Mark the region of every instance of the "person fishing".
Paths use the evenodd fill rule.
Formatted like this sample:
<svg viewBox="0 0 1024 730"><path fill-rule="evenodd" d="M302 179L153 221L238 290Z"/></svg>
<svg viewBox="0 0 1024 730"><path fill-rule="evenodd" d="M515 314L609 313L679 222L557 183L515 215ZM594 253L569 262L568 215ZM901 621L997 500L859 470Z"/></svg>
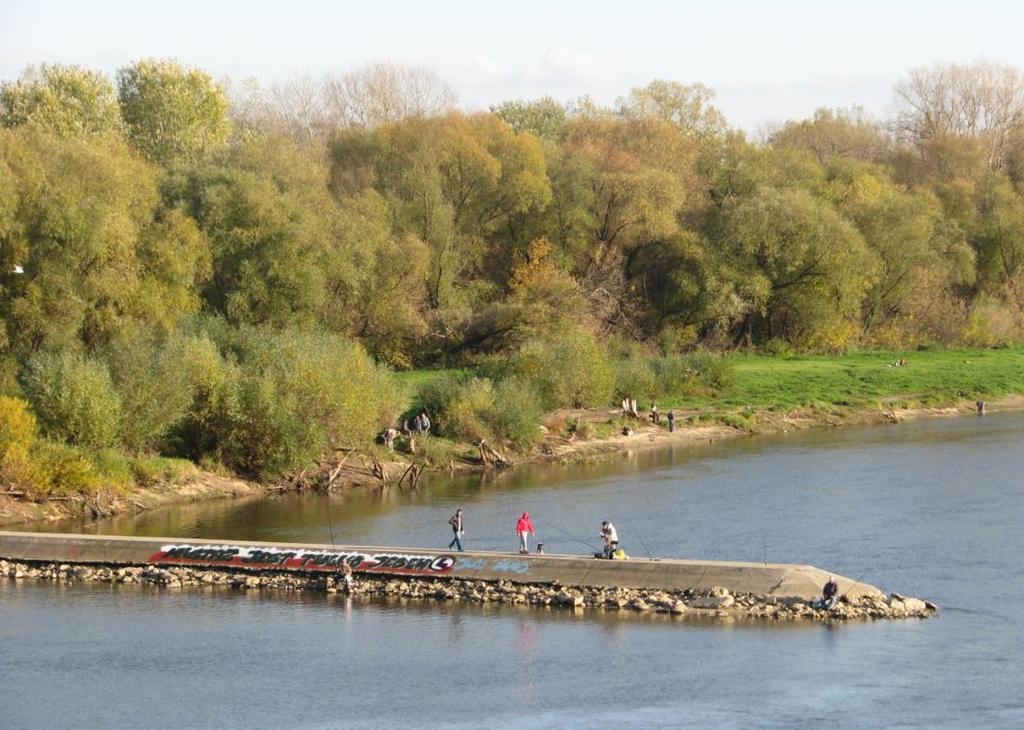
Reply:
<svg viewBox="0 0 1024 730"><path fill-rule="evenodd" d="M536 534L529 514L528 512L523 512L516 525L516 531L519 537L519 550L520 554L528 554L528 534Z"/></svg>
<svg viewBox="0 0 1024 730"><path fill-rule="evenodd" d="M833 576L829 576L829 578L822 590L822 597L816 600L812 605L815 609L831 610L838 601L837 595L838 593L838 585Z"/></svg>
<svg viewBox="0 0 1024 730"><path fill-rule="evenodd" d="M611 559L618 546L618 539L616 527L608 520L602 522L600 534L604 544L604 557Z"/></svg>
<svg viewBox="0 0 1024 730"><path fill-rule="evenodd" d="M449 544L447 548L457 547L459 552L463 552L462 538L464 534L464 528L463 513L461 509L457 509L448 521L452 528L454 534L453 539Z"/></svg>

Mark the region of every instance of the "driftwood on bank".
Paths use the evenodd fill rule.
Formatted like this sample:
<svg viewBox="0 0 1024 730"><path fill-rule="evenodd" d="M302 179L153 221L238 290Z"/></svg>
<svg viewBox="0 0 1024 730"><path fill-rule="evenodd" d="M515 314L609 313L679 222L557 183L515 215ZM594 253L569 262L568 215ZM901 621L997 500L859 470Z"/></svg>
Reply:
<svg viewBox="0 0 1024 730"><path fill-rule="evenodd" d="M505 468L512 465L512 461L500 453L493 447L487 443L486 439L481 439L478 444L479 453L481 462L485 466L494 466L500 468Z"/></svg>
<svg viewBox="0 0 1024 730"><path fill-rule="evenodd" d="M278 491L315 491L329 493L338 486L375 486L385 489L394 482L394 475L389 473L388 464L380 460L374 453L360 451L354 448L339 448L334 451L341 457L324 457L313 465L296 473L287 476L269 488ZM403 472L397 482L400 488L417 486L423 468L422 464L412 463Z"/></svg>

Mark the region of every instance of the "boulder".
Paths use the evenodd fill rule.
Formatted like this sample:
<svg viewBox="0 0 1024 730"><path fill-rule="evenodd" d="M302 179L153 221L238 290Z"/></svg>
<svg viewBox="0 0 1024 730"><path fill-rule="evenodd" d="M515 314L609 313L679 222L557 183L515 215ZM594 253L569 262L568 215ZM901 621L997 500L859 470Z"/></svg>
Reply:
<svg viewBox="0 0 1024 730"><path fill-rule="evenodd" d="M690 600L688 605L692 608L701 609L721 609L730 607L735 604L735 599L727 593L723 596L716 596L698 597Z"/></svg>

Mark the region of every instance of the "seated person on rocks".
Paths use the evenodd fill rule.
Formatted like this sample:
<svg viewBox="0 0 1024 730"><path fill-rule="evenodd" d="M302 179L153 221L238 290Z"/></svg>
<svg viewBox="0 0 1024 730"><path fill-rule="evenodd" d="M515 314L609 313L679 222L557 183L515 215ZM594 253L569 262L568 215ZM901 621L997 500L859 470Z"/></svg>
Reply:
<svg viewBox="0 0 1024 730"><path fill-rule="evenodd" d="M828 582L824 585L821 598L815 600L812 604L812 608L820 610L829 610L834 607L838 600L837 596L838 590L838 586L833 576L829 576Z"/></svg>

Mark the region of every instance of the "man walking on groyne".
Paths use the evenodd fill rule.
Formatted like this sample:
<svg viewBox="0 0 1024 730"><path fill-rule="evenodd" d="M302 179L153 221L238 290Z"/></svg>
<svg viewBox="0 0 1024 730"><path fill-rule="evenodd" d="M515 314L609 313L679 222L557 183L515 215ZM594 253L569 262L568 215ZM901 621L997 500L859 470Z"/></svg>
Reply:
<svg viewBox="0 0 1024 730"><path fill-rule="evenodd" d="M464 533L464 528L463 513L461 509L457 509L448 521L451 526L454 534L453 540L449 543L448 548L457 547L459 552L463 552L462 538Z"/></svg>
<svg viewBox="0 0 1024 730"><path fill-rule="evenodd" d="M523 512L521 516L517 522L516 529L520 541L519 546L519 550L520 554L528 554L528 534L536 534L528 512Z"/></svg>

